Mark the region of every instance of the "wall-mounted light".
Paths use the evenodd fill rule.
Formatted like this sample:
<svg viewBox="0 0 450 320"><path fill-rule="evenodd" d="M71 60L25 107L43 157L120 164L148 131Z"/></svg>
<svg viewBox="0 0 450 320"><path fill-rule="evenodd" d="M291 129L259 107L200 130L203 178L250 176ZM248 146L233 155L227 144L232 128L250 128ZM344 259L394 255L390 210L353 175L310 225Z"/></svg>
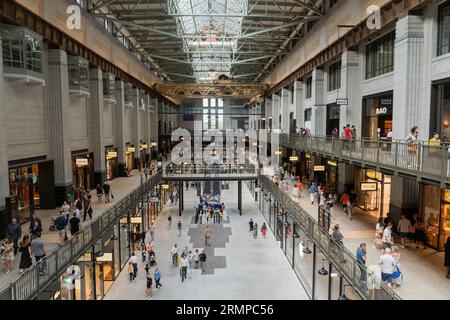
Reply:
<svg viewBox="0 0 450 320"><path fill-rule="evenodd" d="M443 123L444 127L449 127L449 121L448 120L444 120Z"/></svg>

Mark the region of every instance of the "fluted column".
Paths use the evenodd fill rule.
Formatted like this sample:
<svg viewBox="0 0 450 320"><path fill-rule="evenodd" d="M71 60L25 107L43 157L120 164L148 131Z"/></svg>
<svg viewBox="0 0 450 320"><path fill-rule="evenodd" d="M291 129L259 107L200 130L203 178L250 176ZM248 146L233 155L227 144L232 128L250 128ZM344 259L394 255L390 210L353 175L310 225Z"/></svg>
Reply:
<svg viewBox="0 0 450 320"><path fill-rule="evenodd" d="M133 88L132 93L132 98L134 106L131 112L131 126L132 126L131 142L134 146L136 151L134 152L134 156L135 168L139 168L139 164L141 160L140 158L140 154L139 150L140 146L140 128L141 126L140 121L139 98L139 89Z"/></svg>
<svg viewBox="0 0 450 320"><path fill-rule="evenodd" d="M325 95L324 78L324 74L323 70L315 69L312 74L312 101L313 105L311 118L312 126L311 133L314 135L326 135L326 106L324 106L325 101L324 97Z"/></svg>
<svg viewBox="0 0 450 320"><path fill-rule="evenodd" d="M265 101L265 107L266 125L266 129L273 129L269 126L270 122L270 119L272 119L272 126L273 124L272 106L272 99L270 98L266 98Z"/></svg>
<svg viewBox="0 0 450 320"><path fill-rule="evenodd" d="M121 80L117 80L115 83L115 96L116 104L114 107L114 142L118 149L118 156L119 176L126 176L125 163L126 150L125 131L126 126L125 121L126 120L125 113L125 83Z"/></svg>
<svg viewBox="0 0 450 320"><path fill-rule="evenodd" d="M280 95L274 94L272 96L272 129L277 130L281 128L281 123L280 125L279 119L281 104L281 100Z"/></svg>
<svg viewBox="0 0 450 320"><path fill-rule="evenodd" d="M58 49L50 49L47 54L48 56L48 73L47 84L45 92L46 96L46 104L47 126L49 142L49 154L54 163L55 195L56 205L61 206L73 188L72 177L72 167L69 132L68 128L70 119L67 115L69 114L69 94L67 56L65 51Z"/></svg>
<svg viewBox="0 0 450 320"><path fill-rule="evenodd" d="M2 229L4 229L9 221L8 217L4 218L5 202L5 198L10 195L9 188L9 179L6 177L9 177L8 170L8 152L6 142L6 120L5 99L4 88L3 63L0 63L0 177L3 177L0 180L0 216L1 214L0 222L2 222ZM2 43L0 37L0 62L3 61L2 52ZM0 234L1 232L4 230L0 230Z"/></svg>
<svg viewBox="0 0 450 320"><path fill-rule="evenodd" d="M425 108L422 104L422 93L424 42L424 26L423 17L417 16L406 16L398 21L396 25L396 29L394 59L394 94L393 101L394 105L393 110L393 137L399 139L404 139L410 131L411 127L416 125L419 126L419 139L429 139L429 128L430 108Z"/></svg>
<svg viewBox="0 0 450 320"><path fill-rule="evenodd" d="M89 135L90 151L94 153L94 164L95 184L102 184L106 179L105 141L103 136L104 128L104 117L103 113L104 109L103 80L103 73L101 69L97 68L92 68L90 71L89 84L90 82L90 91L91 95L89 99Z"/></svg>
<svg viewBox="0 0 450 320"><path fill-rule="evenodd" d="M341 131L344 126L348 124L355 125L359 138L361 135L362 103L361 94L361 84L359 62L359 53L356 51L345 51L342 56L341 79L341 90L339 90L339 98L348 98L348 106L343 105L340 109L340 119L339 130Z"/></svg>
<svg viewBox="0 0 450 320"><path fill-rule="evenodd" d="M294 84L294 102L295 114L296 124L298 128L304 128L304 93L303 89L304 87L303 82L297 81Z"/></svg>
<svg viewBox="0 0 450 320"><path fill-rule="evenodd" d="M290 128L289 117L289 111L290 99L289 90L283 88L281 91L281 95L280 99L281 107L280 111L282 119L281 120L281 127L284 133L289 133Z"/></svg>

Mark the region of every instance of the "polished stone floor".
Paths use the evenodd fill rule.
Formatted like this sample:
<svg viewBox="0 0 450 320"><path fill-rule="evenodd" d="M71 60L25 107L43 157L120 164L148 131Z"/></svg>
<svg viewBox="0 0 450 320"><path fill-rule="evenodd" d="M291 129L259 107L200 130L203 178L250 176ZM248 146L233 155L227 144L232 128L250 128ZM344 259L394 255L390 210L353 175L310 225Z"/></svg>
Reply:
<svg viewBox="0 0 450 320"><path fill-rule="evenodd" d="M180 238L176 226L178 222L178 208L174 206L166 207L156 221L155 244L155 251L157 260L162 276L161 282L164 287L157 290L153 289L153 299L158 300L210 299L215 300L241 300L308 299L298 279L280 248L272 233L268 232L267 238L263 239L260 233L258 238L254 239L248 230L248 224L250 217L261 226L264 219L252 198L247 188L243 186L243 216L238 216L237 205L237 182L232 182L229 190L223 190L222 199L226 207L225 224L210 224L212 231L212 246L206 248L207 260L204 270L192 268L192 276L182 284L179 269L172 266L170 251L173 245L177 244L181 251L186 246L191 250L203 250L205 246L203 234L204 225L193 224L194 207L197 203L196 191L192 189L185 193L185 210L181 219L183 227ZM145 275L144 266L140 261L138 276L136 282L130 283L127 270L123 270L109 291L105 299L110 300L141 300L145 298ZM167 218L170 214L174 219L172 225L169 229Z"/></svg>

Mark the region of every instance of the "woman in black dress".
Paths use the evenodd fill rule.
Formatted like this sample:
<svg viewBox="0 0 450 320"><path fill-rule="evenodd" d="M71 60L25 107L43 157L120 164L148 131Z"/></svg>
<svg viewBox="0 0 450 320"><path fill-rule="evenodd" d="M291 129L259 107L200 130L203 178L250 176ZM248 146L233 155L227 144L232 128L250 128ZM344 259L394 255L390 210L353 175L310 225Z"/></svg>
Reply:
<svg viewBox="0 0 450 320"><path fill-rule="evenodd" d="M19 251L21 252L21 256L19 268L21 274L32 265L32 252L30 239L29 235L24 235L21 242L20 241L20 246Z"/></svg>

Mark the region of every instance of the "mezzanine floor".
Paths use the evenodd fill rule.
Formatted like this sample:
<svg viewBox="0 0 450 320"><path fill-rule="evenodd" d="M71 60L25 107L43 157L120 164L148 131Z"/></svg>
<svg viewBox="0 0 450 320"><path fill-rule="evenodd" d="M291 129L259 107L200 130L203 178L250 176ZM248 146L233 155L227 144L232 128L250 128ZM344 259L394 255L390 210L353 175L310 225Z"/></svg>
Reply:
<svg viewBox="0 0 450 320"><path fill-rule="evenodd" d="M185 209L181 220L183 225L181 237L178 237L177 223L178 219L178 207L172 206L166 207L156 221L155 242L155 253L162 276L161 281L164 287L157 290L153 289L153 300L209 299L238 300L250 300L293 299L304 300L308 298L293 270L290 266L273 234L269 231L266 239L261 238L261 233L255 241L248 231L248 222L251 217L261 226L264 218L253 200L247 188L243 188L243 216L239 216L237 210L237 182L230 182L230 189L222 191L222 200L225 204L228 218L225 218L225 224L213 225L212 247L207 249L207 262L203 272L199 269L193 269L191 278L182 283L178 268L172 267L170 250L176 242L181 252L186 245L190 249L203 249L204 245L203 231L204 225L199 226L193 223L194 207L198 201L195 188L185 192ZM105 299L110 300L141 300L145 298L145 272L139 255L139 269L136 282L130 283L127 268L122 271L108 293ZM170 214L174 219L170 229L167 218Z"/></svg>
<svg viewBox="0 0 450 320"><path fill-rule="evenodd" d="M135 169L130 177L117 178L110 182L112 192L113 192L115 199L109 203L105 203L104 197L102 201L98 201L95 190L90 191L92 198L93 218L97 217L103 214L109 207L113 205L115 201L119 201L139 186L141 180L139 171ZM57 231L49 231L49 227L51 223L51 217L59 215L59 208L54 210L36 210L37 215L42 221L43 230L42 237L45 242L45 249L48 254L56 249L59 243L59 236ZM15 257L12 269L10 273L6 274L2 267L0 273L0 289L3 288L20 276L19 270L20 256L19 252ZM28 233L29 227L29 223L22 225L22 234ZM91 220L87 217L86 224Z"/></svg>

